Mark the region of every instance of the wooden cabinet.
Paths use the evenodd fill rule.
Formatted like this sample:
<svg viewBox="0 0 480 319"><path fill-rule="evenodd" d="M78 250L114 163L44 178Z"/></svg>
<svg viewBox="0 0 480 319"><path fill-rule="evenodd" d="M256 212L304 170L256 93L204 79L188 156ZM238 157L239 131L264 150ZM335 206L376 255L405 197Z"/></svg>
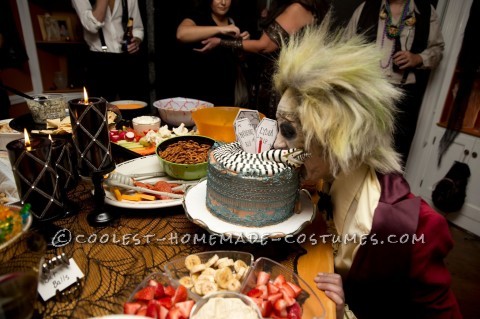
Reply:
<svg viewBox="0 0 480 319"><path fill-rule="evenodd" d="M44 93L64 93L81 91L83 85L84 73L84 59L88 49L83 40L82 33L82 28L76 13L72 7L70 1L50 0L29 0L28 6L39 65L40 77L42 88Z"/></svg>

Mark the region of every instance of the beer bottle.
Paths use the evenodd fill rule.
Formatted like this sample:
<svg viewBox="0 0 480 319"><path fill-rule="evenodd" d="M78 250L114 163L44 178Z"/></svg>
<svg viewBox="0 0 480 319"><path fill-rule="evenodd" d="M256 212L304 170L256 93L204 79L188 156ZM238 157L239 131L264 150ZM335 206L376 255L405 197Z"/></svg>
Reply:
<svg viewBox="0 0 480 319"><path fill-rule="evenodd" d="M126 52L127 50L128 45L130 44L133 39L133 18L129 18L126 29L124 35L122 43L122 51Z"/></svg>

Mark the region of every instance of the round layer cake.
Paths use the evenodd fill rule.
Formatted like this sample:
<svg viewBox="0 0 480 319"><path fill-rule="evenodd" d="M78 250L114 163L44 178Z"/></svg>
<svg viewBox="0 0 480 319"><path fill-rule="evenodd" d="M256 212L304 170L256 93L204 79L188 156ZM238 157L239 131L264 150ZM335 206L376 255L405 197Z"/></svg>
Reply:
<svg viewBox="0 0 480 319"><path fill-rule="evenodd" d="M297 169L303 162L305 154L302 150L272 150L257 154L246 153L242 149L239 142L219 146L210 153L207 177L206 206L214 216L231 223L244 226L261 227L276 224L284 221L293 215L299 194L299 174Z"/></svg>

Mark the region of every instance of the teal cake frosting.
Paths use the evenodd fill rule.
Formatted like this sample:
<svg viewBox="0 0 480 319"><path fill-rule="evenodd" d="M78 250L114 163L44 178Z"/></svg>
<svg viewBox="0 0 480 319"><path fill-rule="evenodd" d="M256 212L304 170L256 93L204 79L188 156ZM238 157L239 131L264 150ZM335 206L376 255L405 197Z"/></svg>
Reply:
<svg viewBox="0 0 480 319"><path fill-rule="evenodd" d="M298 169L286 167L271 176L259 176L258 172L246 173L233 172L215 159L214 154L210 154L207 177L206 205L210 212L215 216L230 223L244 226L261 227L280 223L292 216L295 209L295 205L299 195L299 176Z"/></svg>

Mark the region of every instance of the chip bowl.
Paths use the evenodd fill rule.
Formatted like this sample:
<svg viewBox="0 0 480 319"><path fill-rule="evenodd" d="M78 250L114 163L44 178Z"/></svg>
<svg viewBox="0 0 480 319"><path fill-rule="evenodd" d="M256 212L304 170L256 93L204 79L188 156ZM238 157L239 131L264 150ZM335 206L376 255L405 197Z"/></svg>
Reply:
<svg viewBox="0 0 480 319"><path fill-rule="evenodd" d="M199 109L207 108L211 108L214 106L212 103L195 99L186 98L182 97L177 97L175 98L171 98L159 100L154 102L153 106L158 109L159 115L163 122L168 124L172 126L178 126L183 123L185 126L190 127L196 125L192 117L192 112Z"/></svg>
<svg viewBox="0 0 480 319"><path fill-rule="evenodd" d="M179 136L167 139L162 142L157 146L156 153L158 157L164 168L166 174L173 178L187 180L194 180L202 178L207 175L208 160L203 162L194 164L185 164L177 163L163 159L160 154L171 145L180 141L193 141L199 144L206 144L213 146L216 141L206 136L194 135L186 135L184 136Z"/></svg>
<svg viewBox="0 0 480 319"><path fill-rule="evenodd" d="M203 280L211 280L208 273L211 271L199 270L198 272L192 267L193 261L189 260L193 255L198 256L200 263L204 265L208 268L216 269L224 266L228 267L232 270L232 274L239 277L240 286L238 288L230 291L238 292L240 291L244 281L247 277L253 262L253 255L249 253L238 251L208 251L177 258L170 261L164 266L165 272L175 285L183 284L189 289L192 299L198 300L205 295L202 291L195 290L203 288L201 283L196 281ZM191 285L185 285L183 280L191 281ZM217 290L225 289L220 287L216 281ZM233 260L233 266L228 260ZM211 264L214 259L216 262ZM239 270L244 267L244 270ZM196 267L200 269L203 267ZM215 291L210 292L214 293Z"/></svg>
<svg viewBox="0 0 480 319"><path fill-rule="evenodd" d="M280 288L280 291L284 294L288 291L296 293L294 297L295 304L291 306L296 307L300 306L301 318L310 319L321 319L325 318L325 308L314 290L298 275L288 268L268 258L262 257L257 259L242 286L241 293L245 294L252 297L256 295L254 289L258 289L259 283L267 282ZM287 312L292 310L290 308L286 308ZM285 283L287 288L282 288ZM284 295L283 298L288 298ZM288 289L289 286L292 290ZM281 315L279 317L285 317Z"/></svg>

